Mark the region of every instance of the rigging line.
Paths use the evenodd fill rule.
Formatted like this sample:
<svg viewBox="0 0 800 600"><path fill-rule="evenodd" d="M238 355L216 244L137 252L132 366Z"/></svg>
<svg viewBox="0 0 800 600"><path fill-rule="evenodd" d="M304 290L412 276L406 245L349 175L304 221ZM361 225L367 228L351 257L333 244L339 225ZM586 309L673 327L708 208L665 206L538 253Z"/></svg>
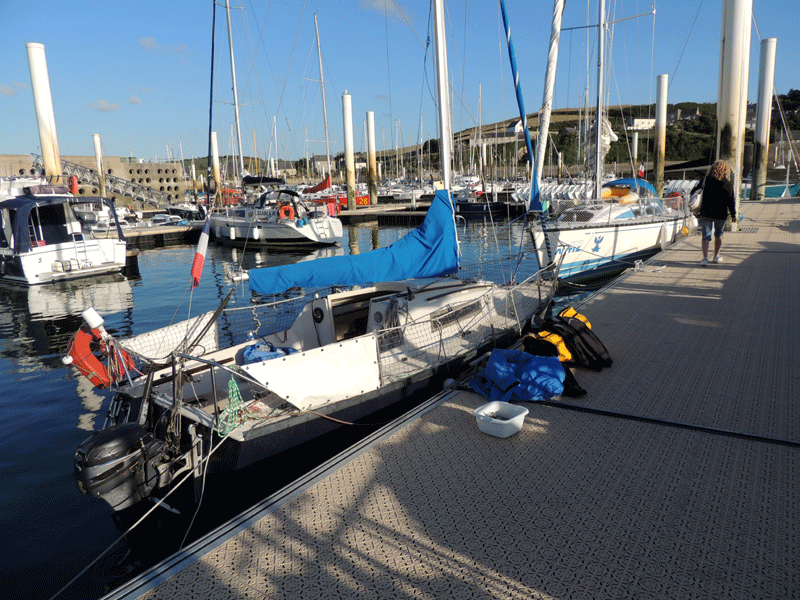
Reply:
<svg viewBox="0 0 800 600"><path fill-rule="evenodd" d="M476 118L472 116L468 103L465 101L466 95L459 96L455 89L451 86L451 82L447 82L448 89L454 97L458 100L461 105L462 109L466 110L468 117L473 121L471 122L476 123ZM445 5L446 15L446 20L450 28L452 38L455 39L455 31L449 11L449 6ZM458 48L453 48L456 56L456 63L459 68L459 72L463 86L464 78L464 70L462 69L462 65L459 61L459 55ZM466 56L464 56L464 61L466 60Z"/></svg>
<svg viewBox="0 0 800 600"><path fill-rule="evenodd" d="M384 4L385 37L386 45L387 67L388 96L389 108L389 119L390 123L394 123L392 112L391 74L390 63L388 16L388 6ZM390 140L391 147L394 147L394 128L392 128Z"/></svg>
<svg viewBox="0 0 800 600"><path fill-rule="evenodd" d="M672 84L676 76L677 71L687 47L690 38L693 30L697 22L704 0L700 0L698 6L697 11L693 20L680 54L675 69L671 78L667 86L667 90Z"/></svg>
<svg viewBox="0 0 800 600"><path fill-rule="evenodd" d="M629 20L635 19L655 14L655 9L651 10L651 11L617 19L611 21L607 21L606 24L608 26L623 22ZM562 31L568 31L575 30L596 28L598 24L587 24L589 25L575 26L562 28Z"/></svg>

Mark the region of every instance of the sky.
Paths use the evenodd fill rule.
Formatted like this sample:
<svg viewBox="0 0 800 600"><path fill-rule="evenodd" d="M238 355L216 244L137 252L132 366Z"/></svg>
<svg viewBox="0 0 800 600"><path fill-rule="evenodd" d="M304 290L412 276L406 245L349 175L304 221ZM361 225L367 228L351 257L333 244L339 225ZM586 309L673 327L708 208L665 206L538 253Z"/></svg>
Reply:
<svg viewBox="0 0 800 600"><path fill-rule="evenodd" d="M5 3L3 14L4 32L0 39L0 154L38 154L40 146L25 43L44 44L61 155L94 155L93 134L100 134L104 155L152 160L202 158L208 155L209 114L221 156L235 152L235 125L227 19L224 0L216 9L216 26L212 28L212 0L127 1L113 0L57 3L47 0ZM376 145L379 150L411 145L436 136L436 121L432 18L429 0L231 0L231 22L243 155L292 160L326 152L325 112L331 155L344 150L342 94L351 95L355 151L366 151L365 124L367 111L374 111ZM657 76L669 75L668 103L717 101L722 0L662 0L659 5L643 0L606 0L615 24L607 88L609 104L655 104ZM519 116L499 6L497 0L445 0L454 131ZM795 0L753 0L749 100L757 100L760 39L777 37L774 88L779 95L800 87L800 27L800 3ZM541 108L553 7L552 1L505 0L526 114ZM597 4L568 1L564 13L553 108L579 107L596 71L596 58L587 58L585 25L597 22ZM324 110L314 16L318 23L325 97ZM212 88L212 29L215 38L214 83Z"/></svg>

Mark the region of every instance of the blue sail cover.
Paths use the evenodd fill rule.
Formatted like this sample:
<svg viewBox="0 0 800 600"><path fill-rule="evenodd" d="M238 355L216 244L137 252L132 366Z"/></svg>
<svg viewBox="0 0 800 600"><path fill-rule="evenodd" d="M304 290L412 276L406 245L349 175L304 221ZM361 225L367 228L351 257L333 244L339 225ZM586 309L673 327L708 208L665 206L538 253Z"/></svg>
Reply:
<svg viewBox="0 0 800 600"><path fill-rule="evenodd" d="M249 270L249 281L251 290L261 294L276 294L293 287L324 287L338 285L369 285L377 282L442 276L454 273L458 268L458 246L455 228L454 214L448 190L438 190L422 224L416 229L386 248L378 249L359 255L337 256L288 265Z"/></svg>

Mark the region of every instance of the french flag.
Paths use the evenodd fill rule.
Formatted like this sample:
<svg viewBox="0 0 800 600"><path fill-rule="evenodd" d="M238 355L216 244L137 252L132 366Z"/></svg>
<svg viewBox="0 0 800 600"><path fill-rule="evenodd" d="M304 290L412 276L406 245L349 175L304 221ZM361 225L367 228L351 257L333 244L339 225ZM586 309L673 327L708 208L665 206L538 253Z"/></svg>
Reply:
<svg viewBox="0 0 800 600"><path fill-rule="evenodd" d="M209 217L206 217L205 221L199 240L197 249L191 269L192 289L196 288L199 284L202 273L210 232L210 222Z"/></svg>

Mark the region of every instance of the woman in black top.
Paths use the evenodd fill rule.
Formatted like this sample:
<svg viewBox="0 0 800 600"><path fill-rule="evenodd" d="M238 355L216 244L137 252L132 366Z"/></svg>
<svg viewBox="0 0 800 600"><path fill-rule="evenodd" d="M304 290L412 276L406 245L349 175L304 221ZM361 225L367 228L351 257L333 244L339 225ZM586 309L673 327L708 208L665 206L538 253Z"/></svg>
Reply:
<svg viewBox="0 0 800 600"><path fill-rule="evenodd" d="M697 187L703 186L701 208L698 214L698 219L702 233L701 247L703 256L701 266L708 266L708 252L713 229L714 239L714 254L712 262L718 263L722 260L719 255L725 223L729 212L732 219L736 221L736 212L730 168L725 161L719 160L712 165L703 181Z"/></svg>

